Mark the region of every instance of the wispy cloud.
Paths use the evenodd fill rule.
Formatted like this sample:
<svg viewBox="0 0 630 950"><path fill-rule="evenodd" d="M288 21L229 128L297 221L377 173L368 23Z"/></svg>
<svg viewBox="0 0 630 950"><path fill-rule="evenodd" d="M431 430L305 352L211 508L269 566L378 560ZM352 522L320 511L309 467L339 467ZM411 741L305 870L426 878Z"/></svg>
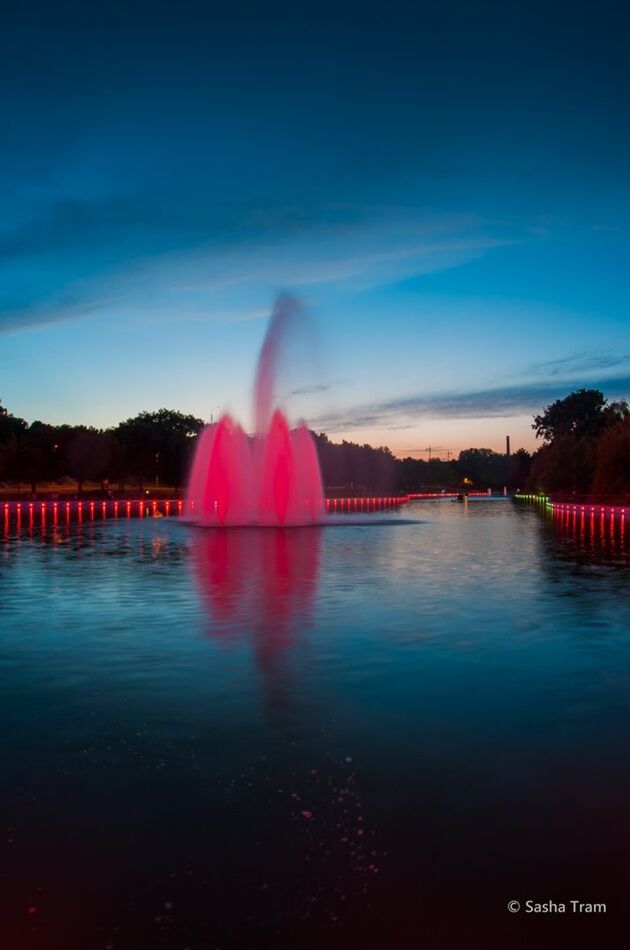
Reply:
<svg viewBox="0 0 630 950"><path fill-rule="evenodd" d="M282 215L257 227L246 226L246 211L236 208L233 219L224 207L221 214L198 214L186 228L180 214L170 223L148 203L117 200L107 203L64 202L53 208L47 216L0 236L0 284L7 302L0 306L0 331L76 318L106 307L113 311L123 307L131 317L159 316L167 307L174 317L237 319L240 313L250 314L279 287L310 289L333 285L335 293L354 293L422 274L456 267L514 239L489 233L478 220L467 216L379 213L358 220L336 215L329 225L315 219L289 223ZM32 275L12 292L11 269L17 259L22 274L32 269Z"/></svg>
<svg viewBox="0 0 630 950"><path fill-rule="evenodd" d="M601 389L610 398L627 398L630 394L630 371L619 375L595 379L556 379L552 381L524 383L520 385L429 395L421 395L391 400L363 407L358 407L341 413L322 416L312 421L313 428L337 432L346 430L377 428L390 430L409 427L414 424L408 420L427 418L462 419L512 417L539 412L543 406L567 395L571 390L584 387Z"/></svg>
<svg viewBox="0 0 630 950"><path fill-rule="evenodd" d="M21 329L90 316L116 304L121 298L114 294L99 297L70 291L54 295L50 300L19 303L13 300L0 300L0 332Z"/></svg>
<svg viewBox="0 0 630 950"><path fill-rule="evenodd" d="M218 254L212 252L200 254L192 264L188 258L184 268L197 270L197 278L180 284L179 290L222 290L247 284L269 283L299 287L350 281L362 289L420 274L434 272L458 266L508 242L504 239L478 237L467 240L451 238L422 242L401 243L393 248L370 248L375 238L357 234L352 240L332 240L321 234L307 242L254 249L243 249L240 253ZM392 238L384 233L381 238L385 244ZM366 245L361 253L357 253L355 247L362 244ZM324 254L321 248L325 243L329 245Z"/></svg>
<svg viewBox="0 0 630 950"><path fill-rule="evenodd" d="M311 395L321 393L329 390L332 388L332 384L319 384L317 385L304 386L293 389L287 393L287 397L303 395Z"/></svg>
<svg viewBox="0 0 630 950"><path fill-rule="evenodd" d="M521 375L538 376L546 378L563 377L570 378L572 374L579 375L602 372L621 366L630 365L630 354L598 353L583 351L558 359L535 363L522 371Z"/></svg>

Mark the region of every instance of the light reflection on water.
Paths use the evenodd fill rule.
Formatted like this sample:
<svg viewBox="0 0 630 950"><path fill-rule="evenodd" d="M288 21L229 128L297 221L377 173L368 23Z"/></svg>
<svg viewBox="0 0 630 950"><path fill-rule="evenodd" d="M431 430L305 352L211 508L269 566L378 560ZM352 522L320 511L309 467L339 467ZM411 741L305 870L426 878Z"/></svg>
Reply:
<svg viewBox="0 0 630 950"><path fill-rule="evenodd" d="M527 946L527 934L503 909L507 900L520 897L608 899L614 922L625 912L625 865L630 841L628 735L630 668L628 550L615 541L599 544L556 530L535 512L500 500L459 505L439 501L415 503L385 522L329 528L200 530L169 520L96 523L6 535L0 544L0 652L4 741L3 799L10 842L5 886L12 909L6 926L15 946L220 947L350 946Z"/></svg>

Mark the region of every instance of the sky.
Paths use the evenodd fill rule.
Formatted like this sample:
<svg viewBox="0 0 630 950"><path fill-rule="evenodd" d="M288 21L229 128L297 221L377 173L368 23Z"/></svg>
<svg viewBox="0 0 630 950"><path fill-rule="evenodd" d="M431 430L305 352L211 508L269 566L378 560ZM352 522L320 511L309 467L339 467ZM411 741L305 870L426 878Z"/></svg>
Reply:
<svg viewBox="0 0 630 950"><path fill-rule="evenodd" d="M630 181L630 6L621 3L452 2L416 3L233 4L229 10L206 3L15 4L3 13L0 44L0 402L24 419L109 426L138 412L166 406L209 419L228 409L250 427L256 362L275 297L284 290L297 295L304 307L303 325L288 343L277 390L290 415L333 437L388 446L398 455L454 455L471 445L502 450L509 433L513 447L533 448L532 415L581 385L599 387L611 398L630 397L630 315L628 305Z"/></svg>

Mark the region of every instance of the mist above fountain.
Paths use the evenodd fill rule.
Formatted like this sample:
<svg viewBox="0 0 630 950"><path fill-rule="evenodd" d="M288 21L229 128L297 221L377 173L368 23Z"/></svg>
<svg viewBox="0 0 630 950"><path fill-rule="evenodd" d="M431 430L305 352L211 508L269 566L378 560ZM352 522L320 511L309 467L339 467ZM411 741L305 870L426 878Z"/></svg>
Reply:
<svg viewBox="0 0 630 950"><path fill-rule="evenodd" d="M227 413L216 424L208 426L200 433L191 471L186 500L186 512L189 519L203 525L249 525L282 526L313 524L324 519L325 505L317 451L311 434L302 421L293 431L279 408L274 408L277 367L281 342L289 327L299 315L299 304L292 298L283 294L276 302L259 359L254 390L254 413L256 433L250 438Z"/></svg>

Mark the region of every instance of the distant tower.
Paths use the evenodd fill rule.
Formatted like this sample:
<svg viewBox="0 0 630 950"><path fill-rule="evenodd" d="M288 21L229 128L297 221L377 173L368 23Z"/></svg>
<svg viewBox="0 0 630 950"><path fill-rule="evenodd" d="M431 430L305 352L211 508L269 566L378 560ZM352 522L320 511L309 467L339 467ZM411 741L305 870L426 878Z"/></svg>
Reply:
<svg viewBox="0 0 630 950"><path fill-rule="evenodd" d="M510 456L510 437L508 434L506 437L506 454L509 459Z"/></svg>

